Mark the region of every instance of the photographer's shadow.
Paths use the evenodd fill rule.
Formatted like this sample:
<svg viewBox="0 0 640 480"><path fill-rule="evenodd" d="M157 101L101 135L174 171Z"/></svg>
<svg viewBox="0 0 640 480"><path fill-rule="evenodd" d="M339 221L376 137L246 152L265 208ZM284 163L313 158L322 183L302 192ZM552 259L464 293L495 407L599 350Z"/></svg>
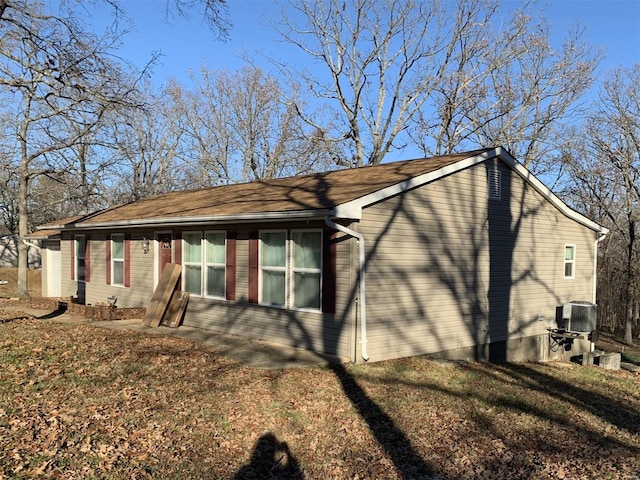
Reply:
<svg viewBox="0 0 640 480"><path fill-rule="evenodd" d="M300 471L298 461L290 451L286 442L279 442L273 434L269 433L260 437L255 446L249 463L241 467L234 477L235 480L268 479L303 479L304 477Z"/></svg>

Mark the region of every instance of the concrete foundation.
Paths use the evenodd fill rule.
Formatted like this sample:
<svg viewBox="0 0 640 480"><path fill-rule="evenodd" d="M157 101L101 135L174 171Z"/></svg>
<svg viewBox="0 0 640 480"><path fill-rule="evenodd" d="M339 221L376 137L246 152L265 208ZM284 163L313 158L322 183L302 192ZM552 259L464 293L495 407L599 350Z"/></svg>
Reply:
<svg viewBox="0 0 640 480"><path fill-rule="evenodd" d="M569 361L571 358L590 351L591 343L588 339L555 339L546 334L536 336L524 337L506 341L434 353L429 357L453 360L471 361L510 362Z"/></svg>

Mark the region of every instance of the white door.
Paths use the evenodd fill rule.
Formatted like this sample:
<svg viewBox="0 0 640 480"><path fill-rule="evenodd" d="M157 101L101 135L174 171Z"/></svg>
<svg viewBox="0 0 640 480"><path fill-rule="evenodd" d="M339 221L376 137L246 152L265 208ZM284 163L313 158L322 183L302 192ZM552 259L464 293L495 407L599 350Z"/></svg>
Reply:
<svg viewBox="0 0 640 480"><path fill-rule="evenodd" d="M46 254L45 262L46 282L46 292L43 292L44 296L51 297L61 297L61 283L62 279L61 274L61 257L60 246L59 243L55 246L50 244L45 250Z"/></svg>

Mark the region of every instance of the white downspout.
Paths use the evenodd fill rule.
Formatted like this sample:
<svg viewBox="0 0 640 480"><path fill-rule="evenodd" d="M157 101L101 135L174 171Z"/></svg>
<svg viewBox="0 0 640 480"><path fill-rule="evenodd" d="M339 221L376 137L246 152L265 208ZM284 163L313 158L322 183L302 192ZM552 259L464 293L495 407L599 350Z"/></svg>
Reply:
<svg viewBox="0 0 640 480"><path fill-rule="evenodd" d="M594 259L593 282L592 303L596 305L597 275L597 259L598 249L599 243L603 241L606 237L608 231L604 231L606 232L600 234L600 235L594 242L594 249L593 253Z"/></svg>
<svg viewBox="0 0 640 480"><path fill-rule="evenodd" d="M360 294L359 305L360 309L361 347L361 356L366 361L370 360L367 350L367 339L366 302L365 276L366 272L365 244L363 235L353 230L332 221L329 216L325 216L325 222L328 226L344 233L357 239L359 250L359 288Z"/></svg>
<svg viewBox="0 0 640 480"><path fill-rule="evenodd" d="M593 282L592 303L596 306L597 286L597 263L598 247L600 242L604 240L608 232L609 231L605 231L600 234L598 238L594 242L594 247L593 256L594 260L593 262L594 266L593 275ZM590 343L590 351L593 352L595 351L595 344L592 340Z"/></svg>

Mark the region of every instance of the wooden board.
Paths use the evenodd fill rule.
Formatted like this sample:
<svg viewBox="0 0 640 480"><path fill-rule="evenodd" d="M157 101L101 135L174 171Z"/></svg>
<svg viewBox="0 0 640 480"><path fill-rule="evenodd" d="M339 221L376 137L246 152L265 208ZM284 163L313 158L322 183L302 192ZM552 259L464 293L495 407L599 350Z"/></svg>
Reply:
<svg viewBox="0 0 640 480"><path fill-rule="evenodd" d="M172 296L172 298L162 320L162 324L176 329L180 324L188 302L190 293L175 290Z"/></svg>
<svg viewBox="0 0 640 480"><path fill-rule="evenodd" d="M177 286L180 276L182 267L178 264L166 264L150 302L142 321L144 325L156 328L160 323L171 300L173 293Z"/></svg>

